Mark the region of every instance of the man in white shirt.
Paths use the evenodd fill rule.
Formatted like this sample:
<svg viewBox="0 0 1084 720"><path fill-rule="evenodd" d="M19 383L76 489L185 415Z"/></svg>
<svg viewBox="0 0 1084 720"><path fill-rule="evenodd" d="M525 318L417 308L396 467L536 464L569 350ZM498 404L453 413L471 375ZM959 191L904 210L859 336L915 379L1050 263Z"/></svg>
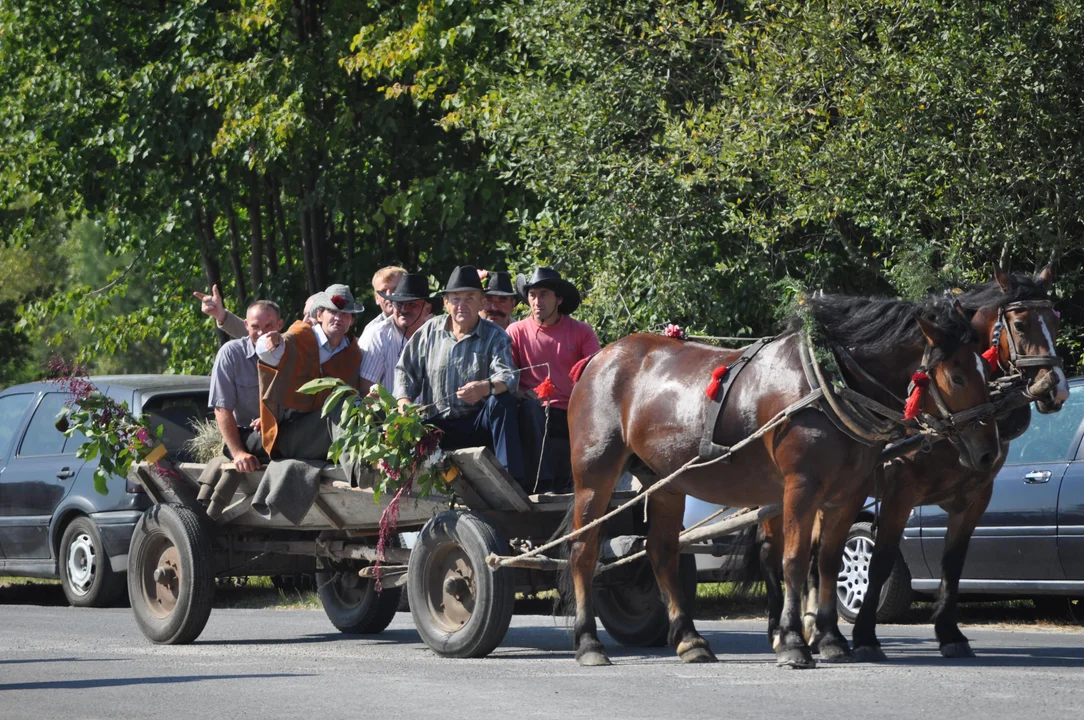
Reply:
<svg viewBox="0 0 1084 720"><path fill-rule="evenodd" d="M402 276L406 274L406 269L396 266L387 266L377 271L373 276L372 283L375 301L381 312L366 325L359 338L359 345L367 341L373 333L391 317L392 311L392 302L386 299L386 294L394 292Z"/></svg>
<svg viewBox="0 0 1084 720"><path fill-rule="evenodd" d="M378 295L392 307L392 314L371 333L358 341L363 352L361 369L362 387L380 384L390 392L394 384L395 367L409 338L430 317L432 310L432 298L426 275L406 273L399 277L398 285L390 292L378 291Z"/></svg>

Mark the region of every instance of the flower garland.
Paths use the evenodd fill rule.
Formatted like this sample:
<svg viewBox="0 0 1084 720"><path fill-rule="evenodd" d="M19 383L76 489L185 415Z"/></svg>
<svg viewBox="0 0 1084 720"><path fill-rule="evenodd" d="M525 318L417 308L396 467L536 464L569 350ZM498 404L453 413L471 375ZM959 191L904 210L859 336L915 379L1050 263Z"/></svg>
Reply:
<svg viewBox="0 0 1084 720"><path fill-rule="evenodd" d="M175 471L162 464L167 452L161 441L164 427L158 426L152 433L147 423L147 416L136 417L130 412L126 402L118 403L104 394L90 381L85 368L75 363L69 364L55 356L46 367L52 382L66 394L68 406L61 411L56 420L56 427L66 438L81 432L85 439L76 452L76 457L89 461L98 458L98 464L94 472L94 488L101 495L108 494L108 479L112 474L127 478L131 466L138 462L148 462L161 477L174 477Z"/></svg>

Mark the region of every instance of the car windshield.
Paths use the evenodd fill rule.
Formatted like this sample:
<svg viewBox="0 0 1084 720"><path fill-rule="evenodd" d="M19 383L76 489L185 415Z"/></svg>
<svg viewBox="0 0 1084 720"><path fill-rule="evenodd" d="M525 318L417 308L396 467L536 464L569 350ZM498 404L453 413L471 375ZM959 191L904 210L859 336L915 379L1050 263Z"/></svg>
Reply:
<svg viewBox="0 0 1084 720"><path fill-rule="evenodd" d="M153 429L161 425L163 429L162 442L169 451L169 456L178 462L192 462L196 460L187 448L187 442L196 436L196 422L211 418L210 412L207 407L207 391L200 392L182 393L154 396L144 402L142 410L149 418L149 425Z"/></svg>

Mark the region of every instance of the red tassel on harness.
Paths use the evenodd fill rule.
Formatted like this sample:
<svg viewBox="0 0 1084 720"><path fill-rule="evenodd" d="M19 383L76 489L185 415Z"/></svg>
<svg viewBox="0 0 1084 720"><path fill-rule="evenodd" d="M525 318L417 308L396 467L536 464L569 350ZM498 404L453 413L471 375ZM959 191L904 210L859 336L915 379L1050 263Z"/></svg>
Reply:
<svg viewBox="0 0 1084 720"><path fill-rule="evenodd" d="M929 385L930 379L928 375L924 372L919 371L913 374L911 380L914 386L905 405L904 412L904 420L909 420L917 417L919 412L923 390Z"/></svg>
<svg viewBox="0 0 1084 720"><path fill-rule="evenodd" d="M578 382L588 363L595 355L590 355L590 356L583 358L574 365L569 372L569 376L573 383L574 384Z"/></svg>
<svg viewBox="0 0 1084 720"><path fill-rule="evenodd" d="M999 364L999 349L997 345L992 346L982 354L982 357L988 361L992 371L997 371Z"/></svg>
<svg viewBox="0 0 1084 720"><path fill-rule="evenodd" d="M711 400L715 400L721 385L722 380L728 371L728 366L723 365L718 367L712 371L712 381L705 390L706 394Z"/></svg>
<svg viewBox="0 0 1084 720"><path fill-rule="evenodd" d="M552 394L554 390L554 385L548 375L534 390L536 397L540 400L548 399Z"/></svg>

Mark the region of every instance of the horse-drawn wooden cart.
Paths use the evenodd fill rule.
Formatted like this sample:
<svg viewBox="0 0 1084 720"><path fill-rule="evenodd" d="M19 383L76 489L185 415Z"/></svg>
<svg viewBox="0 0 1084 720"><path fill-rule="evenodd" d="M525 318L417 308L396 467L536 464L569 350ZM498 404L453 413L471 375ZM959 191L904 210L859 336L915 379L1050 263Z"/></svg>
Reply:
<svg viewBox="0 0 1084 720"><path fill-rule="evenodd" d="M299 524L254 510L251 503L264 471L238 473L231 464L223 465L219 487L229 488L207 504L196 499L203 464L178 464L172 476L163 476L142 465L132 468L131 478L143 485L156 504L145 512L134 532L129 554L128 590L134 614L141 631L155 643L180 644L196 640L210 615L216 577L267 574L268 560L316 557L318 594L330 621L343 632L365 634L382 632L395 615L402 587L408 588L411 612L420 636L435 653L448 657L483 657L500 644L510 623L516 593L534 593L554 589L564 560L540 555L515 563L514 557L558 535L573 495L526 495L486 448L451 452L444 495L403 500L396 529L420 532L411 551L390 542L381 565L381 592L376 591L375 566L380 519L391 497L376 502L364 479L352 487L341 468L329 467L321 472L317 497ZM599 576L594 607L604 626L620 643L635 646L665 645L669 621L650 567L643 557ZM641 549L646 530L642 512L624 512L606 523L603 558L627 557ZM696 570L693 555L682 555L681 570L684 592L695 594ZM615 493L615 507L637 495L634 488ZM686 540L695 544L712 535L701 530ZM502 568L493 563L498 556L513 562ZM749 516L739 527L756 521Z"/></svg>

